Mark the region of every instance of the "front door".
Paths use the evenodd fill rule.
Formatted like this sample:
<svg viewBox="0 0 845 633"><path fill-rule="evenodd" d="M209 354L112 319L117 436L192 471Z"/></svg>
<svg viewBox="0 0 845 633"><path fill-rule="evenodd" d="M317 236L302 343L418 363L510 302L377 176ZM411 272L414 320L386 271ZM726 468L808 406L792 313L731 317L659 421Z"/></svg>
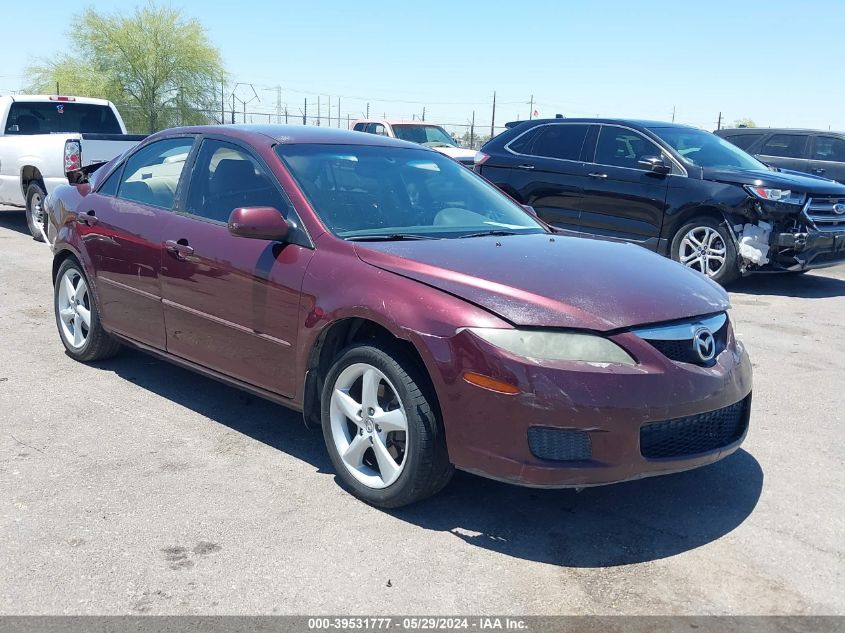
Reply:
<svg viewBox="0 0 845 633"><path fill-rule="evenodd" d="M294 395L296 382L295 349L299 318L300 292L305 270L313 252L307 246L233 236L228 232L227 221L232 210L239 207L275 207L295 225L301 226L289 201L265 165L245 148L222 141L208 138L202 142L187 191L184 208L170 218L164 229L165 248L162 253L162 289L168 352L247 383L289 397Z"/></svg>
<svg viewBox="0 0 845 633"><path fill-rule="evenodd" d="M163 226L171 215L185 163L194 143L194 137L186 136L157 141L139 149L96 190L82 200L79 230L92 260L102 320L107 329L160 349L165 349L165 332L161 301L161 286L159 275Z"/></svg>
<svg viewBox="0 0 845 633"><path fill-rule="evenodd" d="M581 230L587 233L624 239L656 250L664 216L665 204L670 176L656 173L639 164L640 160L649 157L663 158L664 162L671 164L660 148L641 134L628 128L614 125L602 125L597 138L594 162L590 170L590 178L585 190L580 217Z"/></svg>
<svg viewBox="0 0 845 633"><path fill-rule="evenodd" d="M770 136L764 141L755 157L768 164L784 169L807 172L809 168L808 152L809 138L808 134L782 133L777 133Z"/></svg>
<svg viewBox="0 0 845 633"><path fill-rule="evenodd" d="M823 135L817 135L814 140L814 146L809 165L809 171L813 174L845 183L845 138Z"/></svg>

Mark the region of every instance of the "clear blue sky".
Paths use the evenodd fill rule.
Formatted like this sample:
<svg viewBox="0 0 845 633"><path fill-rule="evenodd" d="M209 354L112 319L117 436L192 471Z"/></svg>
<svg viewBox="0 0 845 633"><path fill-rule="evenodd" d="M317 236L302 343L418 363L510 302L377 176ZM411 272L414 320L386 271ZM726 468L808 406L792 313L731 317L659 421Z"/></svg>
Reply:
<svg viewBox="0 0 845 633"><path fill-rule="evenodd" d="M531 94L542 117L556 114L670 119L674 106L678 121L713 129L720 110L727 121L750 116L759 125L845 129L845 79L841 70L845 32L845 1L745 1L676 2L543 0L498 2L493 0L361 2L244 0L222 3L194 0L173 0L171 4L203 22L234 80L255 83L262 101L249 109L275 111L276 92L262 90L281 84L283 100L294 114L307 96L312 113L317 95L332 96L333 117L340 94L342 114L360 115L369 100L372 114L408 117L426 107L426 119L464 124L475 110L478 123L489 125L492 92L498 93L497 122L528 117ZM3 8L0 93L22 88L27 62L66 49L68 20L81 4L66 1L40 0L35 16L29 4L16 1ZM112 0L98 4L117 12L128 12L138 1Z"/></svg>

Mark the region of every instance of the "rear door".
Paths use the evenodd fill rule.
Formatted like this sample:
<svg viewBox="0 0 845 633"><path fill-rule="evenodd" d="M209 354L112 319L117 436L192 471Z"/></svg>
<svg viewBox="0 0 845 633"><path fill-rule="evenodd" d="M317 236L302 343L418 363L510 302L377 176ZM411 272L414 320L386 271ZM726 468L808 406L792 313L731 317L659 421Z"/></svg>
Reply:
<svg viewBox="0 0 845 633"><path fill-rule="evenodd" d="M237 207L271 206L275 208L296 226L302 227L289 200L266 165L247 147L212 138L205 138L197 155L183 208L170 217L164 229L165 249L161 252L162 288L168 352L242 381L288 397L293 395L296 383L295 346L299 323L300 291L306 267L313 253L310 248L298 244L237 237L229 233L227 223L230 213Z"/></svg>
<svg viewBox="0 0 845 633"><path fill-rule="evenodd" d="M542 220L557 227L577 231L580 225L580 217L585 189L589 182L589 167L583 160L585 148L590 144L588 137L597 130L597 126L584 123L550 123L531 128L507 144L503 151L498 151L483 165L480 173L504 191L522 203L533 207Z"/></svg>
<svg viewBox="0 0 845 633"><path fill-rule="evenodd" d="M194 136L182 136L153 142L137 151L106 179L96 192L84 197L78 210L81 214L79 230L95 268L96 287L103 321L107 328L132 339L160 349L165 349L165 333L161 301L160 264L163 227L171 216L186 162L194 143Z"/></svg>
<svg viewBox="0 0 845 633"><path fill-rule="evenodd" d="M761 161L780 168L804 172L809 172L809 142L810 138L808 134L792 133L775 133L765 139L757 151L756 157Z"/></svg>
<svg viewBox="0 0 845 633"><path fill-rule="evenodd" d="M845 183L845 139L837 136L820 134L815 136L809 164L810 173Z"/></svg>
<svg viewBox="0 0 845 633"><path fill-rule="evenodd" d="M587 183L581 205L580 224L584 232L628 240L656 250L664 216L665 203L670 175L656 173L643 167L638 161L648 157L660 157L668 164L673 165L668 156L652 141L633 129L616 125L602 125L598 134L593 162L590 166Z"/></svg>

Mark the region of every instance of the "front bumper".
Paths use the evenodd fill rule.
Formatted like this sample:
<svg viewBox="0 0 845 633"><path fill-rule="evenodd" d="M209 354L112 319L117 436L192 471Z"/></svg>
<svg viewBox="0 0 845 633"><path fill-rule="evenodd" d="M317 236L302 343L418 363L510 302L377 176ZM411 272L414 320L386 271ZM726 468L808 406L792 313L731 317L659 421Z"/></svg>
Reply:
<svg viewBox="0 0 845 633"><path fill-rule="evenodd" d="M776 233L772 235L771 244L773 248L772 264L775 269L790 271L798 271L832 266L845 262L845 230L841 231L814 231L803 233Z"/></svg>
<svg viewBox="0 0 845 633"><path fill-rule="evenodd" d="M644 340L629 332L610 337L634 355L639 364L633 366L562 362L537 362L508 355L464 331L449 339L427 339L429 358L438 371L432 372L441 407L451 462L458 468L484 476L521 485L541 487L577 487L606 484L690 469L717 461L735 451L745 437L750 409L751 365L743 346L735 341L731 330L727 346L710 368L669 360ZM643 427L656 423L667 423L650 429L671 433L673 422L732 406L742 407L740 425L727 443L696 453L654 458L645 457L640 437ZM529 433L537 434L537 428L573 432L575 451L583 444L582 439L588 436L589 458L566 461L538 458L529 443ZM520 394L510 395L490 391L465 382L461 377L468 370L519 386Z"/></svg>

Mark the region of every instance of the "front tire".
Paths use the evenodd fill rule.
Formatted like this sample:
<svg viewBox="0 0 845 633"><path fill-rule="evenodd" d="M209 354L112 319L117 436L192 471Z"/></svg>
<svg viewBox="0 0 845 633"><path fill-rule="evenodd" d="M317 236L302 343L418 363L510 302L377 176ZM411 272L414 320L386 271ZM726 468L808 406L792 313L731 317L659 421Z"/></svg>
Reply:
<svg viewBox="0 0 845 633"><path fill-rule="evenodd" d="M37 241L45 241L41 231L42 229L46 235L47 230L46 213L44 209L44 202L46 195L43 186L39 183L33 183L28 186L26 194L26 217L29 230L33 238Z"/></svg>
<svg viewBox="0 0 845 633"><path fill-rule="evenodd" d="M54 311L60 337L69 355L77 361L88 362L110 358L120 351L121 345L102 328L93 295L86 276L78 262L73 259L67 259L62 263L57 274L54 289Z"/></svg>
<svg viewBox="0 0 845 633"><path fill-rule="evenodd" d="M740 275L737 260L737 253L734 241L723 224L709 217L701 216L686 223L677 232L672 242L670 254L672 259L703 274L723 286L737 279Z"/></svg>
<svg viewBox="0 0 845 633"><path fill-rule="evenodd" d="M328 451L341 483L357 497L374 506L389 508L404 506L435 494L448 483L454 470L448 459L443 426L437 414L436 404L419 369L400 352L389 347L371 343L353 345L340 353L326 376L321 401L322 430Z"/></svg>

